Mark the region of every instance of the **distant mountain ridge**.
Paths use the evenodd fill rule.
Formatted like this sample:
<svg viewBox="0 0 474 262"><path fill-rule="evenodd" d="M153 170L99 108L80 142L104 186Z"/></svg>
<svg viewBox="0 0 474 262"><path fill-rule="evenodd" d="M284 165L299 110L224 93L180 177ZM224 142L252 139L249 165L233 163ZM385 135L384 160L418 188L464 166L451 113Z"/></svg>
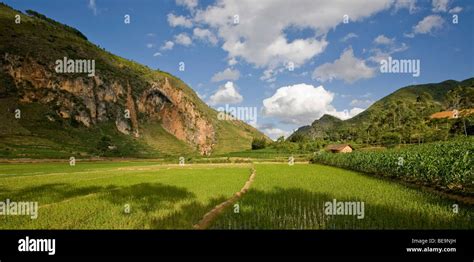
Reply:
<svg viewBox="0 0 474 262"><path fill-rule="evenodd" d="M339 130L359 127L372 121L372 118L378 114L391 103L402 100L406 103L415 103L422 94L428 94L431 100L432 108L428 111L419 113L425 117L429 116L431 112L441 111L443 109L444 97L449 91L459 86L464 87L474 87L474 78L469 78L462 81L448 80L438 83L423 84L417 85L412 85L401 88L377 101L364 111L350 119L342 120L336 117L329 115L324 115L319 119L315 120L311 125L301 127L291 134L288 139L293 139L298 136L308 139L323 139L330 138L332 133Z"/></svg>

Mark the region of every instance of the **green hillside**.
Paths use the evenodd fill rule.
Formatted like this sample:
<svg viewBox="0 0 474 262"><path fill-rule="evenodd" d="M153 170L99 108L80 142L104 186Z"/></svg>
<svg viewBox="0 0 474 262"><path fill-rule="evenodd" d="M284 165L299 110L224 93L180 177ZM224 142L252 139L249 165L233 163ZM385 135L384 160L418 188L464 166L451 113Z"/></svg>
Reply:
<svg viewBox="0 0 474 262"><path fill-rule="evenodd" d="M265 137L258 130L240 121L219 121L215 110L206 105L191 88L178 78L168 73L148 67L115 55L92 43L78 30L55 21L33 11L21 12L0 3L0 113L0 156L9 158L22 157L41 158L79 156L161 157L187 154L196 155L203 152L204 148L211 147L210 154L245 150L250 148L252 137ZM57 74L54 70L56 60L64 58L95 60L95 76L89 78L83 74ZM121 112L127 108L137 112L130 120L121 119ZM118 130L120 120L131 133L127 134ZM15 15L20 15L21 23L15 24ZM16 109L21 110L21 118L15 118ZM136 131L141 135L134 138L131 131ZM127 87L132 91L127 96ZM175 126L180 129L173 133ZM207 134L209 128L213 133Z"/></svg>
<svg viewBox="0 0 474 262"><path fill-rule="evenodd" d="M437 112L443 109L444 97L449 91L459 86L474 87L474 78L470 78L462 81L449 80L439 83L434 83L417 85L413 85L401 88L379 100L363 112L352 118L345 121L352 124L356 124L362 121L367 121L371 115L376 114L390 103L398 100L402 100L408 103L415 103L420 95L425 94L430 94L433 103L436 107Z"/></svg>
<svg viewBox="0 0 474 262"><path fill-rule="evenodd" d="M339 142L349 142L377 144L384 143L408 143L416 141L432 140L430 141L444 140L449 136L458 133L471 133L473 124L472 115L461 120L446 120L430 121L429 116L436 112L453 109L465 109L472 108L474 103L473 91L474 87L474 77L461 81L449 80L437 83L407 86L396 91L377 101L364 111L352 118L344 121L332 116L325 115L308 126L301 127L288 138L292 140L308 140L321 139ZM452 95L457 92L463 105L449 106L446 97L451 91ZM446 121L450 123L444 125L439 124Z"/></svg>

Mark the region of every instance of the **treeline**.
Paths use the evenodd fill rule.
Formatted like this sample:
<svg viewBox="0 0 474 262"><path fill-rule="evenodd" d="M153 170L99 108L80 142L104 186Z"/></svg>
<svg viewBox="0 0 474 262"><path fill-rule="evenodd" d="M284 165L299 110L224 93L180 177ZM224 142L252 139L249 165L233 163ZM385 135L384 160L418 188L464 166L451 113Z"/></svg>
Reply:
<svg viewBox="0 0 474 262"><path fill-rule="evenodd" d="M474 135L474 113L468 109L474 109L474 87L463 87L459 86L449 91L445 96L442 104L433 99L431 95L425 92L418 95L415 101L408 99L405 100L399 99L389 101L370 114L368 118L364 121L355 123L349 122L338 124L330 130L326 131L323 139L327 141L336 142L354 143L358 144L391 146L401 144L418 144L427 142L444 141L457 136L465 136ZM450 119L446 118L442 119L430 119L430 115L443 110L458 110L460 114L458 118ZM299 133L295 133L288 139L292 142L303 143L312 139L307 136Z"/></svg>
<svg viewBox="0 0 474 262"><path fill-rule="evenodd" d="M356 129L355 133L348 133L352 140L368 144L377 144L390 145L406 143L420 143L444 140L457 135L473 135L474 119L472 115L459 115L459 118L453 119L430 119L430 116L440 110L439 106L428 93L423 93L417 97L416 102L406 102L402 100L391 101L386 106L379 114L371 116L371 119L360 127ZM474 107L474 87L458 87L446 93L443 110L454 110L469 109Z"/></svg>
<svg viewBox="0 0 474 262"><path fill-rule="evenodd" d="M59 27L63 28L68 31L81 38L85 40L88 40L87 37L78 30L74 28L60 23L52 19L47 17L44 15L37 12L33 10L28 10L24 11L29 15L45 21Z"/></svg>
<svg viewBox="0 0 474 262"><path fill-rule="evenodd" d="M267 148L272 149L279 153L300 154L310 153L314 153L319 151L325 148L329 141L322 140L302 141L298 141L298 142L287 140L283 136L272 142L268 142L264 139L257 138L253 139L252 144L252 150L255 150Z"/></svg>

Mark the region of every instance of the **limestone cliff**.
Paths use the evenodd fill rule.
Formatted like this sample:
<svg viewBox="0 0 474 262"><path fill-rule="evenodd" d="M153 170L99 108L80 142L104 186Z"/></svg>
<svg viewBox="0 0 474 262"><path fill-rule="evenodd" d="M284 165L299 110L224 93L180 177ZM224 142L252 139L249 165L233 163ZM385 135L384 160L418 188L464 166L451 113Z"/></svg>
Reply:
<svg viewBox="0 0 474 262"><path fill-rule="evenodd" d="M0 145L28 133L28 138L15 141L27 141L28 146L58 148L67 152L80 148L93 156L108 143L118 144L123 156L130 153L129 148L139 155L146 151L153 152L178 154L191 151L206 155L216 152L221 153L249 149L252 138L265 136L254 128L240 121L218 121L217 112L205 104L190 87L178 78L168 73L145 66L110 53L92 43L78 30L55 21L33 11L27 11L26 14L0 3L0 77L0 121L4 121L4 126L0 130ZM84 72L86 63L80 69L71 71L66 63L68 61L88 61L87 68L93 65L93 72ZM29 111L20 119L12 118L13 110L20 108ZM13 25L12 19L17 15L21 15L21 23ZM66 62L62 65L57 63L62 60Z"/></svg>
<svg viewBox="0 0 474 262"><path fill-rule="evenodd" d="M133 86L118 79L107 79L98 74L93 77L83 76L73 78L56 73L53 69L39 63L32 58L5 53L2 58L2 68L13 80L19 101L23 103L42 103L54 108L58 116L65 119L72 118L84 126L89 127L103 121L114 121L117 129L120 133L140 137L140 121L154 120L160 122L163 128L172 134L177 138L195 146L201 154L209 154L216 140L214 128L210 120L200 112L190 98L181 90L171 85L169 80L165 77L163 82L147 82L148 87L134 95ZM138 114L142 114L142 119L139 119Z"/></svg>

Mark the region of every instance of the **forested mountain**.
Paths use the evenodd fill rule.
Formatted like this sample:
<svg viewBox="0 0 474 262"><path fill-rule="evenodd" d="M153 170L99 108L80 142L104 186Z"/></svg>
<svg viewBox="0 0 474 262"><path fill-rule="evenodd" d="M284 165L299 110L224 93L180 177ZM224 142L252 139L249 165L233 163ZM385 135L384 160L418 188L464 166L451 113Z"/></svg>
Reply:
<svg viewBox="0 0 474 262"><path fill-rule="evenodd" d="M474 108L474 77L461 81L449 80L439 83L407 86L398 90L374 103L365 111L350 119L343 121L333 116L325 115L308 126L301 127L288 138L293 141L323 139L333 141L351 141L359 143L378 144L412 143L435 140L445 140L449 135L462 134L472 134L474 123L472 116L467 109ZM461 116L456 119L430 119L431 114L445 110L461 110Z"/></svg>

